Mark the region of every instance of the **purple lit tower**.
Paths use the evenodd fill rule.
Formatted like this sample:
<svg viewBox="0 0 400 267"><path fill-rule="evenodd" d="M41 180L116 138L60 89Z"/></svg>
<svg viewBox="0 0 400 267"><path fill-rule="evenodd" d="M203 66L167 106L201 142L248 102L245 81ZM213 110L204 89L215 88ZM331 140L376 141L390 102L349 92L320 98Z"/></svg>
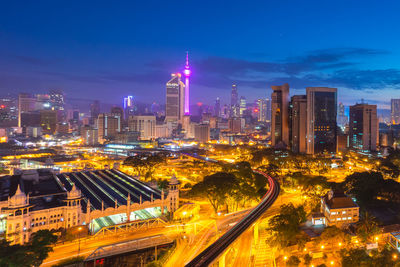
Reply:
<svg viewBox="0 0 400 267"><path fill-rule="evenodd" d="M189 78L191 74L191 70L190 70L188 57L188 53L187 51L186 59L186 63L185 68L183 72L185 77L185 95L184 114L186 115L190 115L190 107L189 88Z"/></svg>

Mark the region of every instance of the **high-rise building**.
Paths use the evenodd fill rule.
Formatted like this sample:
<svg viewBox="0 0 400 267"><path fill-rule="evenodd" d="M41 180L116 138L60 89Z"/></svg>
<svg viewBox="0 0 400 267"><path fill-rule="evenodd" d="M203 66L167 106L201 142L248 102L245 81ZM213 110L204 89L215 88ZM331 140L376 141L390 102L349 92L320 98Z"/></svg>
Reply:
<svg viewBox="0 0 400 267"><path fill-rule="evenodd" d="M238 95L237 86L238 85L234 84L232 85L231 98L230 115L230 117L239 117L239 112L240 112Z"/></svg>
<svg viewBox="0 0 400 267"><path fill-rule="evenodd" d="M336 121L337 115L337 88L319 87L309 87L306 89L307 97L307 154L314 154L327 152L330 153L336 153L337 137L337 125Z"/></svg>
<svg viewBox="0 0 400 267"><path fill-rule="evenodd" d="M215 102L214 110L214 114L216 117L220 117L221 113L221 108L220 99L218 96Z"/></svg>
<svg viewBox="0 0 400 267"><path fill-rule="evenodd" d="M194 127L194 137L195 141L202 143L205 143L209 141L210 139L210 128L209 124L196 124Z"/></svg>
<svg viewBox="0 0 400 267"><path fill-rule="evenodd" d="M268 110L268 105L269 99L258 99L257 101L258 117L258 121L261 122L267 122Z"/></svg>
<svg viewBox="0 0 400 267"><path fill-rule="evenodd" d="M18 97L18 126L21 127L22 127L21 122L21 114L27 112L33 111L36 110L36 98L31 95L32 94L20 93Z"/></svg>
<svg viewBox="0 0 400 267"><path fill-rule="evenodd" d="M240 116L242 117L247 108L247 104L246 99L244 96L241 96L240 99Z"/></svg>
<svg viewBox="0 0 400 267"><path fill-rule="evenodd" d="M165 120L168 122L177 122L182 121L182 117L184 116L185 94L185 86L181 80L181 73L171 74L171 78L166 84L166 115Z"/></svg>
<svg viewBox="0 0 400 267"><path fill-rule="evenodd" d="M133 96L126 96L128 97L124 97L123 104L124 115L123 119L121 116L121 120L122 119L128 120L128 117L132 115L135 115L137 108L134 103Z"/></svg>
<svg viewBox="0 0 400 267"><path fill-rule="evenodd" d="M394 124L400 124L400 99L391 99L391 123Z"/></svg>
<svg viewBox="0 0 400 267"><path fill-rule="evenodd" d="M130 131L140 132L140 139L145 140L147 140L154 139L156 135L155 131L156 123L156 117L153 115L142 115L138 116L130 116L128 120L128 126Z"/></svg>
<svg viewBox="0 0 400 267"><path fill-rule="evenodd" d="M58 111L56 110L40 110L40 124L44 133L50 134L54 134L56 131L57 124L59 120L58 119Z"/></svg>
<svg viewBox="0 0 400 267"><path fill-rule="evenodd" d="M121 120L122 121L124 117L123 118L123 113L124 113L122 108L117 106L115 106L111 108L111 110L110 114L115 116L119 116Z"/></svg>
<svg viewBox="0 0 400 267"><path fill-rule="evenodd" d="M266 122L269 123L271 122L271 99L268 98L264 100L266 100Z"/></svg>
<svg viewBox="0 0 400 267"><path fill-rule="evenodd" d="M287 83L281 86L271 86L273 91L271 95L271 101L272 99L271 108L271 145L274 146L280 145L281 146L285 146L289 145L289 113L289 86Z"/></svg>
<svg viewBox="0 0 400 267"><path fill-rule="evenodd" d="M378 137L378 130L377 109L376 105L361 104L357 104L350 107L349 135L350 141L350 146L356 149L364 151L375 151L376 149Z"/></svg>
<svg viewBox="0 0 400 267"><path fill-rule="evenodd" d="M183 73L185 77L185 92L184 111L184 115L190 115L190 83L190 79L191 71L189 65L188 53L187 51L186 58L186 62L185 67Z"/></svg>
<svg viewBox="0 0 400 267"><path fill-rule="evenodd" d="M51 109L54 110L64 110L65 101L63 92L61 90L57 90L53 89L54 90L50 90L49 98L51 103Z"/></svg>
<svg viewBox="0 0 400 267"><path fill-rule="evenodd" d="M81 129L80 134L83 140L83 143L86 145L90 145L90 146L99 144L98 143L98 129L91 127L93 126L85 125L86 126L82 126Z"/></svg>
<svg viewBox="0 0 400 267"><path fill-rule="evenodd" d="M11 127L18 126L18 111L17 102L16 98L9 96L4 97L0 98L0 127Z"/></svg>
<svg viewBox="0 0 400 267"><path fill-rule="evenodd" d="M100 102L97 100L96 100L91 104L90 109L90 118L89 123L92 125L94 125L96 120L97 120L100 113Z"/></svg>
<svg viewBox="0 0 400 267"><path fill-rule="evenodd" d="M307 153L307 140L306 136L307 132L307 99L306 95L296 95L292 96L290 106L290 142L291 150L296 153Z"/></svg>
<svg viewBox="0 0 400 267"><path fill-rule="evenodd" d="M348 118L345 114L345 108L344 104L340 102L338 108L338 125L341 127L345 127L348 123Z"/></svg>
<svg viewBox="0 0 400 267"><path fill-rule="evenodd" d="M98 138L100 143L104 143L107 139L111 139L115 137L117 133L121 131L121 127L120 118L121 117L109 114L103 113L99 115L97 121L98 134Z"/></svg>

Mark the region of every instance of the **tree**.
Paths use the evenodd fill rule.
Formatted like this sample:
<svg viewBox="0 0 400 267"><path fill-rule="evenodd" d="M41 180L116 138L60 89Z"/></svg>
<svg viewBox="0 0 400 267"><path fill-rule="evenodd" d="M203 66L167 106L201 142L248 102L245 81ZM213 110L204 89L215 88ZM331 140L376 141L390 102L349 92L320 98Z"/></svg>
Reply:
<svg viewBox="0 0 400 267"><path fill-rule="evenodd" d="M307 253L304 257L304 264L308 266L308 264L309 266L312 260L313 259L311 255Z"/></svg>
<svg viewBox="0 0 400 267"><path fill-rule="evenodd" d="M300 260L297 256L291 255L293 256L290 256L287 262L287 265L290 266L298 266L300 264Z"/></svg>
<svg viewBox="0 0 400 267"><path fill-rule="evenodd" d="M279 214L272 217L269 221L270 229L273 231L271 239L268 242L275 246L281 247L285 247L291 244L297 244L298 239L301 238L300 225L306 221L306 213L303 206L295 207L291 202L290 204L281 205Z"/></svg>
<svg viewBox="0 0 400 267"><path fill-rule="evenodd" d="M345 250L345 249L341 251L341 262L343 267L366 266L372 266L372 260L370 256L366 253L365 249L354 248L356 249Z"/></svg>
<svg viewBox="0 0 400 267"><path fill-rule="evenodd" d="M229 173L219 172L208 176L204 177L204 180L194 185L191 190L190 193L195 196L205 196L213 207L215 212L217 213L220 206L226 204L228 197L235 194L238 189L237 181L234 175Z"/></svg>
<svg viewBox="0 0 400 267"><path fill-rule="evenodd" d="M57 237L47 230L40 230L32 235L31 242L24 245L10 245L9 241L1 240L0 243L0 267L11 266L20 267L36 266L40 266L44 259L47 259L48 253L52 251L52 245L57 241Z"/></svg>
<svg viewBox="0 0 400 267"><path fill-rule="evenodd" d="M347 192L355 197L360 205L364 208L374 200L378 194L382 186L385 182L381 173L377 172L363 172L359 173L354 173L346 177L344 184Z"/></svg>
<svg viewBox="0 0 400 267"><path fill-rule="evenodd" d="M359 221L357 225L357 234L361 239L363 242L372 241L374 240L375 236L379 234L381 230L380 229L377 222L376 223L376 219L367 212L366 212L362 214L362 220Z"/></svg>

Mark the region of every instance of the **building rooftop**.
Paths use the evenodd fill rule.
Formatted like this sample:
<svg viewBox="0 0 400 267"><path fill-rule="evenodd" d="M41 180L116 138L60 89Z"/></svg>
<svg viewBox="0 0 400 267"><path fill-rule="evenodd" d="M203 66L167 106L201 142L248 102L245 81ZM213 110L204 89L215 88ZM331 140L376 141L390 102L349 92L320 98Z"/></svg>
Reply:
<svg viewBox="0 0 400 267"><path fill-rule="evenodd" d="M352 198L346 195L342 192L335 191L330 191L323 197L326 204L329 208L330 209L354 208L359 206L352 200Z"/></svg>
<svg viewBox="0 0 400 267"><path fill-rule="evenodd" d="M152 200L161 199L161 191L153 188L143 182L118 170L112 169L110 170L104 170L88 171L69 173L63 173L56 176L67 191L71 191L73 183L81 191L82 195L85 199L82 203L83 208L86 209L87 199L89 199L91 204L91 208L101 210L102 208L115 207L115 203L119 206L127 204L128 195L130 195L131 203L138 203Z"/></svg>

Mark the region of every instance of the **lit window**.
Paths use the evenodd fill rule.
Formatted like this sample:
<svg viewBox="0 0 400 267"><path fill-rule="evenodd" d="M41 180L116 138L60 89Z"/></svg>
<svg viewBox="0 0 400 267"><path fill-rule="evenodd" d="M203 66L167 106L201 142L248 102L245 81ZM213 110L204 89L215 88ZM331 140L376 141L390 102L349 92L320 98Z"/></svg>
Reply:
<svg viewBox="0 0 400 267"><path fill-rule="evenodd" d="M341 221L341 218L337 218L337 221Z"/></svg>
<svg viewBox="0 0 400 267"><path fill-rule="evenodd" d="M337 213L335 212L330 213L333 215L334 215Z"/></svg>
<svg viewBox="0 0 400 267"><path fill-rule="evenodd" d="M346 214L346 211L343 211L342 214Z"/></svg>
<svg viewBox="0 0 400 267"><path fill-rule="evenodd" d="M348 216L348 220L351 220L353 218L349 217Z"/></svg>

